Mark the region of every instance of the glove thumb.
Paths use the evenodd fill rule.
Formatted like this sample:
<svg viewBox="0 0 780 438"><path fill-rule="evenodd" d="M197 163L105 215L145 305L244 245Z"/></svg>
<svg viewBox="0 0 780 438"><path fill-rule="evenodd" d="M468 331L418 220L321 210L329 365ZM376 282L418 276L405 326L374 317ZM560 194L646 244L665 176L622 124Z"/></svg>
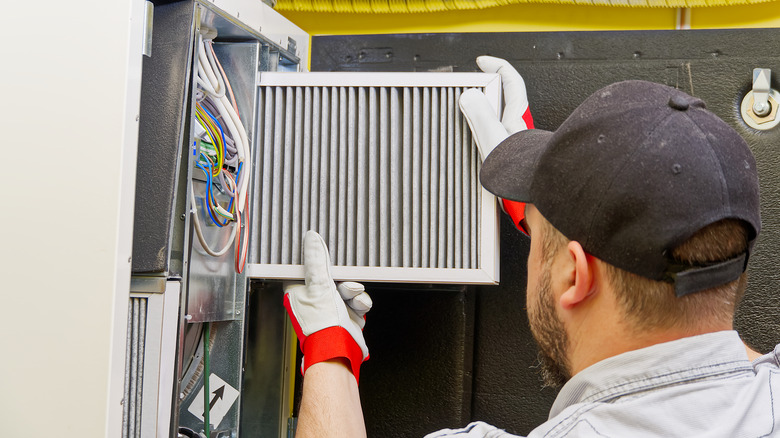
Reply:
<svg viewBox="0 0 780 438"><path fill-rule="evenodd" d="M506 129L498 119L496 113L496 109L492 107L486 96L481 91L472 88L467 90L462 93L459 99L459 106L470 128L482 160L502 141L508 136Z"/></svg>
<svg viewBox="0 0 780 438"><path fill-rule="evenodd" d="M522 77L509 62L503 59L490 56L481 56L476 59L477 64L482 71L489 73L497 73L501 76L505 104L502 123L509 135L529 128L530 116L527 94L525 83Z"/></svg>

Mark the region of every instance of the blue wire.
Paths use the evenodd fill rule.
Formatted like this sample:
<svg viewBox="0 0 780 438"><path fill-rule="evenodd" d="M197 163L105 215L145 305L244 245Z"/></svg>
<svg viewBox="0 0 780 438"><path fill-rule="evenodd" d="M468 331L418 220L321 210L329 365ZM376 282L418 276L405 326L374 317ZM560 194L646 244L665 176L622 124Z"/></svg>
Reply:
<svg viewBox="0 0 780 438"><path fill-rule="evenodd" d="M211 175L210 168L213 166L209 163L208 165L209 169L206 169L199 161L196 165L202 170L206 173L207 179L207 197L212 200L213 200L211 189L212 180ZM209 204L209 208L206 208L213 223L219 227L224 227L216 220L213 215Z"/></svg>

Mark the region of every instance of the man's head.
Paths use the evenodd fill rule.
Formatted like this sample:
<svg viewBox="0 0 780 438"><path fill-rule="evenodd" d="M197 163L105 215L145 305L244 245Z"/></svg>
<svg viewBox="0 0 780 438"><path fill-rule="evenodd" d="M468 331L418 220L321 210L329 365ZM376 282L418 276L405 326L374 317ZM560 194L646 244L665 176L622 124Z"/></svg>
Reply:
<svg viewBox="0 0 780 438"><path fill-rule="evenodd" d="M746 288L746 274L731 282L681 297L676 297L673 284L647 279L591 257L594 270L600 270L601 283L590 287L609 290L621 332L612 334L610 341L617 341L621 335L641 339L649 333L682 333L695 334L731 328L735 309ZM547 386L560 387L578 370L573 370L570 353L572 338L576 343L580 336L595 337L596 333L578 331L582 326L571 322L577 320L559 309L564 292L572 284L557 282L554 287L553 278L570 277L575 270L565 264L575 257L571 250L579 245L569 240L529 204L527 210L526 226L532 238L528 264L528 283L527 304L529 320L533 334L540 348L539 357L543 380ZM673 257L681 262L702 263L726 260L747 250L747 232L742 222L726 219L706 227L672 251ZM605 321L600 327L609 330L615 327Z"/></svg>
<svg viewBox="0 0 780 438"><path fill-rule="evenodd" d="M705 109L704 102L672 88L643 81L625 81L600 89L579 106L555 132L536 130L520 132L508 138L489 155L482 166L481 181L488 190L505 199L531 203L542 221L551 224L551 232L561 234L558 245L547 248L540 258L553 258L561 252L573 254L570 241L601 266L599 278L616 290L616 300L636 331L655 325L693 324L717 315L722 319L724 307L730 315L744 285L744 273L750 248L760 229L757 176L754 158L743 139L721 119ZM529 313L542 314L531 303L533 295L529 289ZM712 292L726 288L727 301ZM703 305L718 301L727 305ZM529 259L529 288L532 287Z"/></svg>

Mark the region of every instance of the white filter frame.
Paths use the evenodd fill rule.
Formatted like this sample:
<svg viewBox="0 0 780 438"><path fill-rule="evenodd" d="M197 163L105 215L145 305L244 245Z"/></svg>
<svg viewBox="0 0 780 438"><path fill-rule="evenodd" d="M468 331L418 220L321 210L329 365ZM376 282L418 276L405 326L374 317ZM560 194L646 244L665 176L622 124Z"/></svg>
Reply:
<svg viewBox="0 0 780 438"><path fill-rule="evenodd" d="M479 238L478 252L478 268L453 268L437 267L431 268L409 267L348 266L333 265L330 271L335 281L458 284L499 284L499 225L496 198L477 183L480 193L480 207L477 226ZM500 76L496 74L480 73L423 72L415 73L336 72L298 73L261 72L258 83L259 87L277 86L282 87L440 87L478 88L482 90L500 118L502 92ZM248 263L246 267L247 278L274 280L302 280L304 276L302 264L270 264ZM259 230L256 225L262 212L257 209L258 205L252 205L252 215L253 233ZM258 245L259 239L252 235L250 245ZM258 140L254 139L256 155ZM455 101L455 111L460 111ZM263 134L257 133L258 138Z"/></svg>

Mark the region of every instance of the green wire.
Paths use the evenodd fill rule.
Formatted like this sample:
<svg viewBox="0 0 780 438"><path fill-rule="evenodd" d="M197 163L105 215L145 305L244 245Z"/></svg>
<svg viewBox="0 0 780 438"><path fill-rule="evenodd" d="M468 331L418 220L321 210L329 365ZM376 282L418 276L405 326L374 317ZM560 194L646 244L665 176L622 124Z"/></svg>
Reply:
<svg viewBox="0 0 780 438"><path fill-rule="evenodd" d="M209 384L210 372L210 356L209 351L210 329L210 322L204 322L204 365L205 369L204 386L204 429L207 438L211 438L210 431L211 427L210 422L210 402L209 398L210 392Z"/></svg>

